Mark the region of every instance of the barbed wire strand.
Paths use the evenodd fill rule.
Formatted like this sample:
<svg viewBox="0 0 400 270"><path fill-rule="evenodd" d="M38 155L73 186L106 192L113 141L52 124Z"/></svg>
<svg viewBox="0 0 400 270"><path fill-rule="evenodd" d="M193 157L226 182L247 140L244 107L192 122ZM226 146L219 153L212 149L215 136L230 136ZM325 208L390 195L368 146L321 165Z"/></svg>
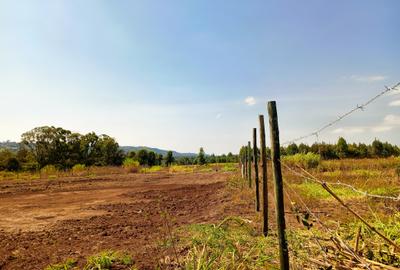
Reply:
<svg viewBox="0 0 400 270"><path fill-rule="evenodd" d="M309 172L303 168L299 166L297 166L298 168L306 174L310 176L311 177L305 177L305 179L311 180L319 184L333 197L344 207L356 217L363 223L372 231L375 233L387 242L396 248L396 250L400 250L400 246L392 240L387 237L384 235L374 227L371 225L362 217L352 209L339 197L331 190L325 181L322 181L317 178ZM280 161L280 163L290 170L293 171L293 169L291 168L283 162ZM301 174L299 175L303 177L304 178Z"/></svg>
<svg viewBox="0 0 400 270"><path fill-rule="evenodd" d="M300 166L296 166L301 170L303 171L311 177L303 176L305 175L299 173L291 168L283 162L281 160L281 164L283 165L289 170L295 174L299 176L300 176L306 180L310 180L316 182L321 185L325 183L328 183L329 185L342 186L352 190L353 192L358 193L366 197L381 199L391 200L396 201L400 201L400 194L397 196L392 196L373 194L369 193L366 191L360 190L349 184L344 183L339 180L336 181L338 182L326 182L318 179Z"/></svg>
<svg viewBox="0 0 400 270"><path fill-rule="evenodd" d="M400 86L400 82L399 82L394 85L390 87L385 86L385 89L380 92L380 93L368 100L362 104L357 106L349 111L341 115L336 119L324 125L318 129L305 135L298 137L294 139L283 142L281 145L286 145L297 142L303 140L312 136L316 136L326 129L334 125L355 112L359 110L363 111L367 106L382 96L388 93L388 92L395 91L399 90L400 89L395 89Z"/></svg>
<svg viewBox="0 0 400 270"><path fill-rule="evenodd" d="M283 180L284 184L290 189L293 194L295 194L303 206L307 211L326 232L331 235L331 239L333 242L333 239L337 240L337 241L342 243L342 244L350 255L355 259L361 263L367 269L371 269L369 264L363 260L363 258L359 256L353 251L351 247L347 245L344 241L339 238L338 237L334 231L333 231L325 224L322 221L310 208L304 201L301 197L290 185L284 178ZM326 256L327 254L326 252L323 248L321 244L318 240L316 236L313 231L311 231L317 244L323 252L326 263L328 260ZM284 188L285 193L289 200L290 201L292 202L288 193Z"/></svg>

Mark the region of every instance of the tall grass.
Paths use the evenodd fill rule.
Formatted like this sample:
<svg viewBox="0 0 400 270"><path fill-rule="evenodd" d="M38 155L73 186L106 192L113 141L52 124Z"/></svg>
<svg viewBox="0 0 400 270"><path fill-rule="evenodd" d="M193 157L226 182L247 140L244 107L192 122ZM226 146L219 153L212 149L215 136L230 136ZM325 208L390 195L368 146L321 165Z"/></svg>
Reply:
<svg viewBox="0 0 400 270"><path fill-rule="evenodd" d="M296 165L306 169L315 168L319 166L321 160L320 155L309 152L310 153L304 154L297 154L289 156L283 156L281 160L290 166Z"/></svg>

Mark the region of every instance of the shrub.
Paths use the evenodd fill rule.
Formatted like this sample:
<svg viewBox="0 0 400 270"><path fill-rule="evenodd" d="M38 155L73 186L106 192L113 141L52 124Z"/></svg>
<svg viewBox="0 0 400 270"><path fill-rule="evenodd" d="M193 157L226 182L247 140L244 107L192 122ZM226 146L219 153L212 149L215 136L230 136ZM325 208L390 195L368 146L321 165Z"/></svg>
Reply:
<svg viewBox="0 0 400 270"><path fill-rule="evenodd" d="M86 166L83 164L77 164L73 166L72 169L72 173L75 175L82 175L86 170Z"/></svg>
<svg viewBox="0 0 400 270"><path fill-rule="evenodd" d="M129 173L135 173L139 172L140 168L140 166L139 162L134 160L131 158L126 158L123 162L123 168Z"/></svg>
<svg viewBox="0 0 400 270"><path fill-rule="evenodd" d="M13 157L11 158L7 161L6 168L9 171L19 171L21 168L20 162L16 159L18 158Z"/></svg>
<svg viewBox="0 0 400 270"><path fill-rule="evenodd" d="M56 167L53 165L47 165L43 167L40 171L41 175L47 176L47 177L51 175L53 175L51 176L57 175L58 171Z"/></svg>
<svg viewBox="0 0 400 270"><path fill-rule="evenodd" d="M310 153L304 154L297 154L290 156L283 156L281 160L289 165L296 165L306 169L315 168L319 166L320 162L320 155L309 152Z"/></svg>

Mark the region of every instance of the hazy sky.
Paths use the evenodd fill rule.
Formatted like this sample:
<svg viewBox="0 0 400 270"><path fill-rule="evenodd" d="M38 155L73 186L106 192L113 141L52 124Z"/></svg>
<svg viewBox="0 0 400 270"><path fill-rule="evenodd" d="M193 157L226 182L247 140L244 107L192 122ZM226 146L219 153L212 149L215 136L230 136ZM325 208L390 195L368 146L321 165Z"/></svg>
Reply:
<svg viewBox="0 0 400 270"><path fill-rule="evenodd" d="M197 151L202 145L208 153L234 152L251 137L252 127L257 127L259 114L266 114L265 103L269 100L277 100L282 142L307 133L353 107L400 80L400 0L286 1L222 1L214 0L160 1L40 0L0 0L0 140L19 140L22 133L37 126L52 125L83 133L93 131L114 136L121 145L144 145L180 151ZM400 94L386 96L320 135L319 139L331 142L342 136L351 141L371 141L374 137L400 144Z"/></svg>

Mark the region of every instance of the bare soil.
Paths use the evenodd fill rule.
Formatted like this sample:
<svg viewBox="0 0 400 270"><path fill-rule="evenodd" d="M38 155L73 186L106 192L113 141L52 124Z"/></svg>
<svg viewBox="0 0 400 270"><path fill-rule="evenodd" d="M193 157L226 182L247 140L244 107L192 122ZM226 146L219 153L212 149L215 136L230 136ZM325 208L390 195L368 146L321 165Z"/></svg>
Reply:
<svg viewBox="0 0 400 270"><path fill-rule="evenodd" d="M113 175L96 178L69 178L50 180L37 180L29 182L20 182L12 181L0 183L0 270L33 269L43 269L49 264L63 261L68 258L76 258L81 266L85 263L86 257L104 250L122 250L130 253L140 269L153 269L165 255L160 249L160 243L165 237L166 225L176 227L193 223L212 222L234 213L235 209L229 205L230 198L223 190L230 173L202 173L180 174L158 173L154 174L129 174ZM246 211L247 207L239 212Z"/></svg>

